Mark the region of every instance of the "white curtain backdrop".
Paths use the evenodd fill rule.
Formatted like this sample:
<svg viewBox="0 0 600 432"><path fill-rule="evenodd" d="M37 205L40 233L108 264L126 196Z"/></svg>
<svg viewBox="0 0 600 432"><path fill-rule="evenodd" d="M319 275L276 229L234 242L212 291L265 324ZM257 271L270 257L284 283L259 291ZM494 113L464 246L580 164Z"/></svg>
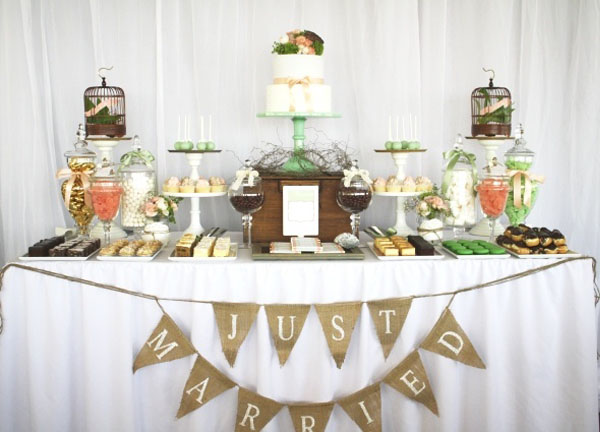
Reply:
<svg viewBox="0 0 600 432"><path fill-rule="evenodd" d="M201 174L231 177L252 148L268 142L291 146L292 123L282 119L257 119L256 114L264 109L265 87L271 80L271 45L282 33L293 28L306 28L318 32L325 40L326 82L332 86L334 108L343 118L308 121L309 141L343 140L356 150L360 164L375 176L387 176L395 171L391 158L372 152L386 141L388 115L418 115L422 128L422 141L429 151L410 160L409 174L426 175L440 182L443 150L450 149L456 133L470 134L470 92L488 81L482 66L495 68L496 84L510 88L516 103L513 125L523 122L530 147L538 154L533 171L548 176L529 223L562 229L574 249L597 256L600 251L600 202L594 198L600 188L600 83L600 0L342 1L286 1L102 0L49 2L38 0L1 0L0 11L0 264L14 258L35 240L51 235L55 227L71 223L60 199L54 172L65 165L63 153L73 145L77 126L83 119L82 93L87 86L99 84L96 69L113 64L107 83L120 86L126 91L128 135L139 134L145 146L156 155L159 182L171 175L186 176L189 170L183 157L167 153L176 138L178 116L192 116L192 135L198 140L199 114L213 115L215 139L222 153L205 157ZM224 198L202 201L203 224L239 229L239 218ZM393 217L391 202L377 198L363 217L365 224L392 225ZM178 215L180 229L188 223L187 202ZM481 167L484 153L471 142L466 147L476 153ZM129 149L125 142L116 149L116 158Z"/></svg>

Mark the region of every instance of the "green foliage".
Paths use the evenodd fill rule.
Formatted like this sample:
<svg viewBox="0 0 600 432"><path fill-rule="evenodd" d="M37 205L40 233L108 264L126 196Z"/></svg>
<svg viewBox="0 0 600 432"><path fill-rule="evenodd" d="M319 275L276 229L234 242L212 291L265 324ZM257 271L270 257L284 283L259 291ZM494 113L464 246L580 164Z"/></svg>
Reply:
<svg viewBox="0 0 600 432"><path fill-rule="evenodd" d="M479 118L478 121L479 124L486 124L494 122L495 123L507 124L511 122L511 114L514 110L512 103L509 107L502 106L495 110L487 113Z"/></svg>
<svg viewBox="0 0 600 432"><path fill-rule="evenodd" d="M104 107L99 111L92 116L87 117L87 123L94 124L116 124L118 117L110 114L110 111L108 107ZM89 98L85 98L84 103L84 107L86 112L92 109L101 102L100 98L97 99L96 104Z"/></svg>
<svg viewBox="0 0 600 432"><path fill-rule="evenodd" d="M318 41L314 41L312 46L313 46L316 55L322 55L324 50L324 46L321 42L317 40Z"/></svg>
<svg viewBox="0 0 600 432"><path fill-rule="evenodd" d="M298 46L294 44L289 42L284 44L279 42L275 42L273 46L272 54L273 53L275 53L280 55L291 54L297 54L299 50Z"/></svg>

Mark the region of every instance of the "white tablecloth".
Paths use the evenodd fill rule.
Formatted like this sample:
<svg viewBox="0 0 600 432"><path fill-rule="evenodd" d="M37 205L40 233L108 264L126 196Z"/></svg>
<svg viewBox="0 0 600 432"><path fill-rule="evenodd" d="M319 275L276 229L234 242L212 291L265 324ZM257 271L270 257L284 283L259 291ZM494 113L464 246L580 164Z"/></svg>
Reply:
<svg viewBox="0 0 600 432"><path fill-rule="evenodd" d="M234 431L237 389L230 390L180 420L175 420L183 386L195 358L191 357L145 368L132 375L133 359L161 316L155 302L68 282L17 269L8 270L0 297L5 317L5 331L0 337L0 431ZM511 283L457 296L451 308L486 364L487 370L475 369L423 350L421 354L439 407L439 418L389 387L382 385L383 431L598 431L596 335L591 263L579 260ZM36 262L34 266L157 295L223 301L271 303L311 303L377 299L452 290L543 265L547 260L435 261L380 262L365 249L365 262L252 262L246 249L234 263L190 264L167 262L168 249L152 263L72 262ZM390 356L385 360L365 304L355 329L343 368L339 371L331 357L314 308L310 312L303 331L286 365L280 368L263 308L240 350L235 368L231 368L223 355L211 305L165 302L165 309L190 338L200 353L232 380L263 395L282 402L315 402L341 398L383 377L422 341L449 300L445 297L415 300L402 332ZM327 431L359 431L339 406L335 406ZM271 421L264 431L294 431L286 408Z"/></svg>

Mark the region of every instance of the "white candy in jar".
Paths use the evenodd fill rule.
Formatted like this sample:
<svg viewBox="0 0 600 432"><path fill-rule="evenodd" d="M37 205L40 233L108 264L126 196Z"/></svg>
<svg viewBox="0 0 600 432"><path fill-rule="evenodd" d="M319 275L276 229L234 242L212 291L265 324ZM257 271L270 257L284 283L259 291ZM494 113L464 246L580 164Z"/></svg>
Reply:
<svg viewBox="0 0 600 432"><path fill-rule="evenodd" d="M121 219L123 227L141 227L145 225L146 219L143 207L145 203L154 193L154 175L149 176L145 173L129 173L122 183L123 193L121 207Z"/></svg>
<svg viewBox="0 0 600 432"><path fill-rule="evenodd" d="M446 196L448 201L451 214L446 220L447 224L451 226L466 226L475 224L475 203L474 180L472 172L464 170L456 170L451 172Z"/></svg>

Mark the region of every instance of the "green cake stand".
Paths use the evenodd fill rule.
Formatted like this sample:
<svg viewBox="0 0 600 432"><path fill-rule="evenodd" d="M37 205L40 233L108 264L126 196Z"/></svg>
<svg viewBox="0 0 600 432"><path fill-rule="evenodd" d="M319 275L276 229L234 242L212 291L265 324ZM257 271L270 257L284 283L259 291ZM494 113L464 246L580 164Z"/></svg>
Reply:
<svg viewBox="0 0 600 432"><path fill-rule="evenodd" d="M305 157L304 143L305 137L304 133L305 127L305 123L308 118L339 118L342 116L338 113L294 112L267 112L256 114L260 118L291 118L294 126L294 132L293 136L294 146L293 156L282 166L282 172L288 173L301 174L309 173L318 171L317 167Z"/></svg>

